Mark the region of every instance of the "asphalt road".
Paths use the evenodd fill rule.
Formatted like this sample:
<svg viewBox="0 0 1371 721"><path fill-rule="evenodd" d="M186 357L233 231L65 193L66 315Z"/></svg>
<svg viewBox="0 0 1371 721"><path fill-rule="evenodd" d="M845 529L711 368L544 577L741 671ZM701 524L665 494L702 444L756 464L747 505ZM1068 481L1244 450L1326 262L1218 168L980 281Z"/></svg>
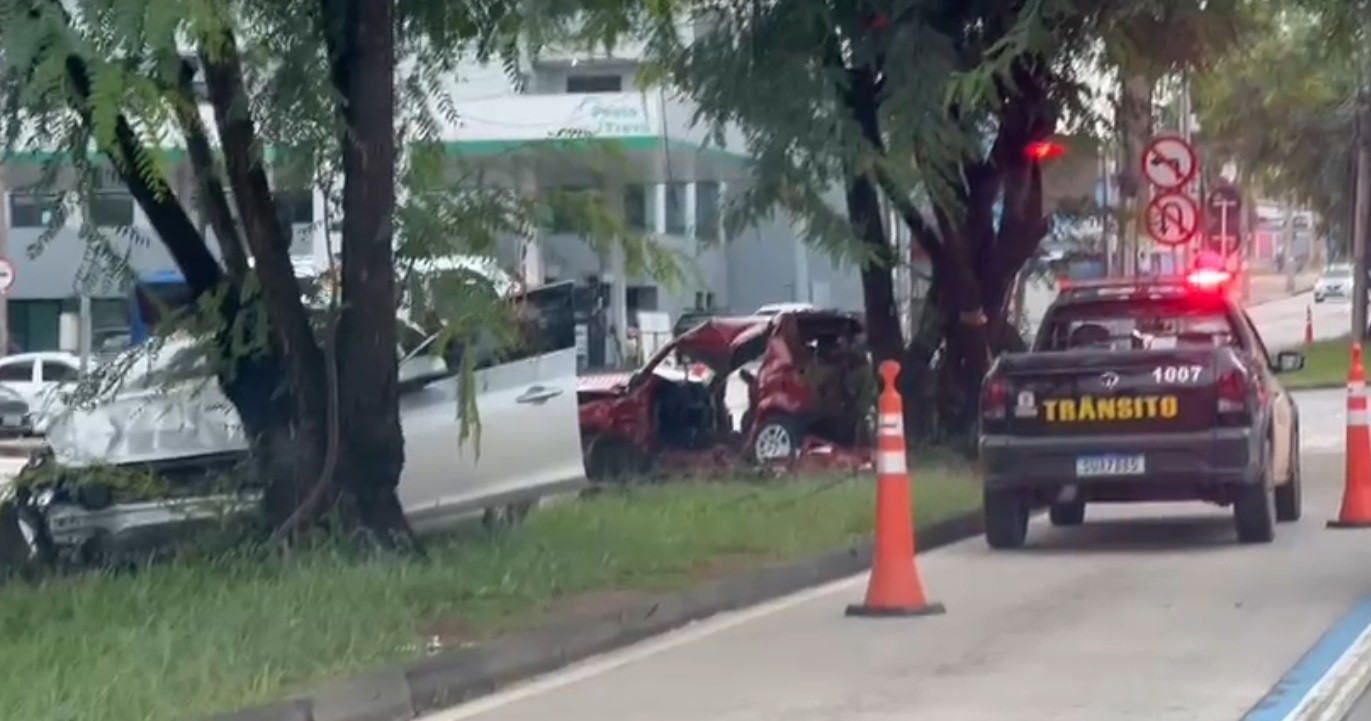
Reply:
<svg viewBox="0 0 1371 721"><path fill-rule="evenodd" d="M1303 521L1281 526L1275 544L1237 546L1228 511L1199 504L1091 507L1084 528L1057 531L1039 520L1024 552L990 552L978 538L919 557L928 594L949 608L943 616L895 620L845 619L842 608L861 597L866 579L856 577L745 611L719 617L425 719L428 721L698 721L827 721L887 721L922 718L940 721L1097 721L1104 719L1239 721L1350 607L1371 593L1371 531L1328 531L1323 524L1337 512L1342 490L1343 394L1335 390L1298 394L1303 430L1306 512ZM1273 345L1302 336L1305 303L1297 299L1253 311Z"/></svg>

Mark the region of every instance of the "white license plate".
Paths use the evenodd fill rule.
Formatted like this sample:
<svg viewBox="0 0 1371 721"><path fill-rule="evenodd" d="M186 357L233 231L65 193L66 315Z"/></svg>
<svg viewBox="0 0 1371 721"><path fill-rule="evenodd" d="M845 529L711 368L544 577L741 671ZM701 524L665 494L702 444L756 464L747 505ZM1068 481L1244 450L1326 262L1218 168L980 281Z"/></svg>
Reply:
<svg viewBox="0 0 1371 721"><path fill-rule="evenodd" d="M1076 461L1076 476L1081 477L1142 475L1145 471L1145 456L1138 454L1108 455L1084 456L1078 457Z"/></svg>
<svg viewBox="0 0 1371 721"><path fill-rule="evenodd" d="M4 415L0 417L0 424L9 427L17 427L22 425L22 416L16 415Z"/></svg>

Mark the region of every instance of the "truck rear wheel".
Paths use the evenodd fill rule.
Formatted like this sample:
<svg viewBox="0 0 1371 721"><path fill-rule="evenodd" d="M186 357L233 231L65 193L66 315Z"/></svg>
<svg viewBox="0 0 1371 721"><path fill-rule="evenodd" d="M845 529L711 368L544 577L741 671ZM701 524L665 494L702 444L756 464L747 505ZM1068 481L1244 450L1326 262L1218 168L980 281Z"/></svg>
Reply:
<svg viewBox="0 0 1371 721"><path fill-rule="evenodd" d="M994 549L1012 549L1022 547L1026 540L1029 512L1027 498L1021 493L1000 490L996 491L986 490L983 494L983 508L986 539L989 546Z"/></svg>
<svg viewBox="0 0 1371 721"><path fill-rule="evenodd" d="M1298 521L1302 514L1302 490L1301 483L1300 454L1298 435L1299 431L1297 424L1292 434L1295 438L1292 444L1289 479L1285 484L1275 489L1275 514L1277 522L1291 522Z"/></svg>
<svg viewBox="0 0 1371 721"><path fill-rule="evenodd" d="M1261 484L1240 487L1233 507L1234 519L1239 542L1246 544L1271 543L1274 539L1276 519L1274 492L1266 477Z"/></svg>

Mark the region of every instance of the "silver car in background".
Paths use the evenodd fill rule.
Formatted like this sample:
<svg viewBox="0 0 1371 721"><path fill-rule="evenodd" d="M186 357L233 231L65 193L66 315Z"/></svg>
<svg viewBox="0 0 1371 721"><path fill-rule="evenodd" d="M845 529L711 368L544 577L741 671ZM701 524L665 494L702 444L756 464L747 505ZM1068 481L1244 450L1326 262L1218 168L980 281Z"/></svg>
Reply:
<svg viewBox="0 0 1371 721"><path fill-rule="evenodd" d="M1333 264L1326 267L1324 271L1315 283L1313 294L1315 303L1322 303L1328 299L1350 300L1353 293L1353 269L1351 264Z"/></svg>

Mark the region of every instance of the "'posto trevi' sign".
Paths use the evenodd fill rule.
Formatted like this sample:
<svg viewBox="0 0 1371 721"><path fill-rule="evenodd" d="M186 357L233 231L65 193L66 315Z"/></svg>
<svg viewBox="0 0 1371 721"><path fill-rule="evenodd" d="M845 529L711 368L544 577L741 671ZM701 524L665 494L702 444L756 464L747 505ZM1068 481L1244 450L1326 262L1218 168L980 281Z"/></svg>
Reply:
<svg viewBox="0 0 1371 721"><path fill-rule="evenodd" d="M632 98L619 97L607 98L588 96L577 106L572 119L578 126L584 124L585 129L597 136L615 136L648 135L652 133L646 113L641 103Z"/></svg>

